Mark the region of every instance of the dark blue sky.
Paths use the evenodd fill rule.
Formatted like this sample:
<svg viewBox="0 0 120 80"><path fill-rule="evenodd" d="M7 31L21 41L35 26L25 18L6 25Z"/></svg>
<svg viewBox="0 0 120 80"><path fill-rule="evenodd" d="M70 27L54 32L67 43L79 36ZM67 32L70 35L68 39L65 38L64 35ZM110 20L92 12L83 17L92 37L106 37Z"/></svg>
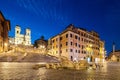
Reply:
<svg viewBox="0 0 120 80"><path fill-rule="evenodd" d="M22 29L26 29L24 28L28 27L31 29L32 33L32 43L42 35L44 35L46 39L47 39L59 33L63 30L64 30L67 25L71 24L71 23L75 25L75 26L82 27L88 30L94 30L99 33L102 40L105 40L105 44L107 52L110 52L112 49L112 45L113 41L114 41L116 45L116 49L120 49L120 0L1 0L0 3L0 9L4 15L6 19L9 19L11 23L11 31L9 32L9 36L14 36L14 29L16 25L20 25ZM24 32L23 30L22 34Z"/></svg>

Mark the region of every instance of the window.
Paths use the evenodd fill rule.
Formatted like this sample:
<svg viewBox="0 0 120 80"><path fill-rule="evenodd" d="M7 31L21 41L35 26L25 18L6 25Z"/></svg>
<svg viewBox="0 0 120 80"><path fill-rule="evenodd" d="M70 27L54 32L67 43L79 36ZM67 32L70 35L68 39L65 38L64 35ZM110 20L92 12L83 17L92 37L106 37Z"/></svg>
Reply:
<svg viewBox="0 0 120 80"><path fill-rule="evenodd" d="M83 37L82 40L83 42Z"/></svg>
<svg viewBox="0 0 120 80"><path fill-rule="evenodd" d="M78 50L78 53L80 53L80 50Z"/></svg>
<svg viewBox="0 0 120 80"><path fill-rule="evenodd" d="M79 30L78 33L79 34L80 34Z"/></svg>
<svg viewBox="0 0 120 80"><path fill-rule="evenodd" d="M62 53L62 50L60 50L60 53Z"/></svg>
<svg viewBox="0 0 120 80"><path fill-rule="evenodd" d="M83 55L83 50L82 53Z"/></svg>
<svg viewBox="0 0 120 80"><path fill-rule="evenodd" d="M19 32L20 31L17 31L17 35Z"/></svg>
<svg viewBox="0 0 120 80"><path fill-rule="evenodd" d="M56 51L56 55L58 52L59 51Z"/></svg>
<svg viewBox="0 0 120 80"><path fill-rule="evenodd" d="M2 46L2 42L0 42L0 48Z"/></svg>
<svg viewBox="0 0 120 80"><path fill-rule="evenodd" d="M72 34L70 34L71 39L72 38Z"/></svg>
<svg viewBox="0 0 120 80"><path fill-rule="evenodd" d="M86 59L86 57L83 58Z"/></svg>
<svg viewBox="0 0 120 80"><path fill-rule="evenodd" d="M54 50L54 45L53 48Z"/></svg>
<svg viewBox="0 0 120 80"><path fill-rule="evenodd" d="M54 39L53 42L54 44Z"/></svg>
<svg viewBox="0 0 120 80"><path fill-rule="evenodd" d="M86 54L86 51L84 51L84 54Z"/></svg>
<svg viewBox="0 0 120 80"><path fill-rule="evenodd" d="M77 54L77 49L76 52Z"/></svg>
<svg viewBox="0 0 120 80"><path fill-rule="evenodd" d="M86 35L87 34L84 34L84 38Z"/></svg>
<svg viewBox="0 0 120 80"><path fill-rule="evenodd" d="M60 40L62 40L62 37L60 37Z"/></svg>
<svg viewBox="0 0 120 80"><path fill-rule="evenodd" d="M86 33L86 38L88 38L88 35Z"/></svg>
<svg viewBox="0 0 120 80"><path fill-rule="evenodd" d="M70 48L70 52L73 52L72 48L71 50Z"/></svg>
<svg viewBox="0 0 120 80"><path fill-rule="evenodd" d="M90 41L86 40L87 43Z"/></svg>
<svg viewBox="0 0 120 80"><path fill-rule="evenodd" d="M59 38L56 38L56 42L58 39Z"/></svg>
<svg viewBox="0 0 120 80"><path fill-rule="evenodd" d="M80 44L78 45L79 47L80 49Z"/></svg>
<svg viewBox="0 0 120 80"><path fill-rule="evenodd" d="M58 48L58 45L56 45L56 48Z"/></svg>
<svg viewBox="0 0 120 80"><path fill-rule="evenodd" d="M60 47L62 47L62 44L60 44Z"/></svg>
<svg viewBox="0 0 120 80"><path fill-rule="evenodd" d="M73 44L71 41L71 46Z"/></svg>
<svg viewBox="0 0 120 80"><path fill-rule="evenodd" d="M80 41L80 37L78 37L79 42Z"/></svg>
<svg viewBox="0 0 120 80"><path fill-rule="evenodd" d="M75 43L76 48L77 47L77 43Z"/></svg>
<svg viewBox="0 0 120 80"><path fill-rule="evenodd" d="M68 34L66 34L66 38L68 38Z"/></svg>
<svg viewBox="0 0 120 80"><path fill-rule="evenodd" d="M100 53L97 54L100 55Z"/></svg>
<svg viewBox="0 0 120 80"><path fill-rule="evenodd" d="M75 34L75 39L77 39L78 38Z"/></svg>
<svg viewBox="0 0 120 80"><path fill-rule="evenodd" d="M91 42L90 40L89 43Z"/></svg>
<svg viewBox="0 0 120 80"><path fill-rule="evenodd" d="M82 46L82 50L84 48L83 44Z"/></svg>
<svg viewBox="0 0 120 80"><path fill-rule="evenodd" d="M68 52L68 49L66 49L66 52Z"/></svg>
<svg viewBox="0 0 120 80"><path fill-rule="evenodd" d="M26 34L29 35L29 33Z"/></svg>
<svg viewBox="0 0 120 80"><path fill-rule="evenodd" d="M66 47L68 44L68 42L66 42Z"/></svg>
<svg viewBox="0 0 120 80"><path fill-rule="evenodd" d="M71 56L71 61L73 61L73 56Z"/></svg>
<svg viewBox="0 0 120 80"><path fill-rule="evenodd" d="M81 36L83 36L83 33L81 33Z"/></svg>

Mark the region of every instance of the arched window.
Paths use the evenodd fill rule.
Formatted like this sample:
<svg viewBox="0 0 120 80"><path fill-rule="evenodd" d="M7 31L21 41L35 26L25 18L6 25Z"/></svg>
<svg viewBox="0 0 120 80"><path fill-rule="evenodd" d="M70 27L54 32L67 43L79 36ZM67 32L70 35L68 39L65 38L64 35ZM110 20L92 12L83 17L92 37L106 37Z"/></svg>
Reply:
<svg viewBox="0 0 120 80"><path fill-rule="evenodd" d="M26 34L29 35L29 33Z"/></svg>
<svg viewBox="0 0 120 80"><path fill-rule="evenodd" d="M71 61L73 61L73 56L71 56Z"/></svg>
<svg viewBox="0 0 120 80"><path fill-rule="evenodd" d="M17 31L17 35L19 32L20 31Z"/></svg>

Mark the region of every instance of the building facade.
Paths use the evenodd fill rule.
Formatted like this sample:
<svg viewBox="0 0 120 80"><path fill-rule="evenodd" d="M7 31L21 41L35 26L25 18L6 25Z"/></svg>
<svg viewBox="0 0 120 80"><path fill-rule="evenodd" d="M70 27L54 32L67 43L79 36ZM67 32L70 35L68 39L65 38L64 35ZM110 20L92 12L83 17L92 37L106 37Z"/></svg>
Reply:
<svg viewBox="0 0 120 80"><path fill-rule="evenodd" d="M116 51L111 51L113 52L109 53L110 55L108 57L109 60L112 61L119 62L120 60L120 50L114 50Z"/></svg>
<svg viewBox="0 0 120 80"><path fill-rule="evenodd" d="M25 34L21 34L21 27L17 25L15 28L15 39L14 37L15 41L14 39L16 46L18 44L27 45L31 45L31 30L27 28L25 32Z"/></svg>
<svg viewBox="0 0 120 80"><path fill-rule="evenodd" d="M40 53L45 54L46 54L47 51L48 41L44 39L44 36L41 36L41 38L36 40L35 39L34 47L38 49Z"/></svg>
<svg viewBox="0 0 120 80"><path fill-rule="evenodd" d="M120 50L116 50L115 47L115 43L113 41L113 50L109 53L108 58L111 62L112 61L119 62L120 60Z"/></svg>
<svg viewBox="0 0 120 80"><path fill-rule="evenodd" d="M35 39L34 47L38 48L39 49L43 48L47 48L48 43L47 40L44 39L44 36L41 36L41 38L36 40Z"/></svg>
<svg viewBox="0 0 120 80"><path fill-rule="evenodd" d="M8 51L8 32L10 29L10 21L5 19L2 13L0 11L0 52L7 51Z"/></svg>
<svg viewBox="0 0 120 80"><path fill-rule="evenodd" d="M66 57L70 60L72 61L87 60L88 62L92 61L96 61L100 60L101 54L103 57L104 51L104 42L100 40L99 34L94 31L90 31L90 32L82 28L78 28L76 27L72 24L70 24L70 25L66 27L66 29L59 34L49 39L51 40L49 41L51 45L51 55L57 56L58 57L62 56Z"/></svg>

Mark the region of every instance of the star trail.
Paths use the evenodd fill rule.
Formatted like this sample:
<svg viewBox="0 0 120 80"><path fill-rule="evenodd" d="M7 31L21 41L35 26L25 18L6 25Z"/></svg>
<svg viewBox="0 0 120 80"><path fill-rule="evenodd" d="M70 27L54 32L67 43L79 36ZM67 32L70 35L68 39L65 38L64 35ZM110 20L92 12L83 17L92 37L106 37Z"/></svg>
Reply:
<svg viewBox="0 0 120 80"><path fill-rule="evenodd" d="M108 53L112 50L112 45L113 41L114 41L116 45L116 49L120 49L120 36L119 38L120 31L119 33L120 27L120 1L118 0L75 0L16 0L12 1L8 0L1 0L0 5L0 9L6 18L10 20L11 24L11 31L9 32L9 36L14 36L14 31L15 25L20 25L23 29L27 27L28 27L31 29L32 33L32 43L34 43L34 40L38 39L41 35L44 35L46 39L48 39L53 36L59 33L63 30L64 30L66 26L72 23L73 24L78 27L80 27L84 28L88 30L94 30L100 34L101 40L102 38L105 42L106 49Z"/></svg>

